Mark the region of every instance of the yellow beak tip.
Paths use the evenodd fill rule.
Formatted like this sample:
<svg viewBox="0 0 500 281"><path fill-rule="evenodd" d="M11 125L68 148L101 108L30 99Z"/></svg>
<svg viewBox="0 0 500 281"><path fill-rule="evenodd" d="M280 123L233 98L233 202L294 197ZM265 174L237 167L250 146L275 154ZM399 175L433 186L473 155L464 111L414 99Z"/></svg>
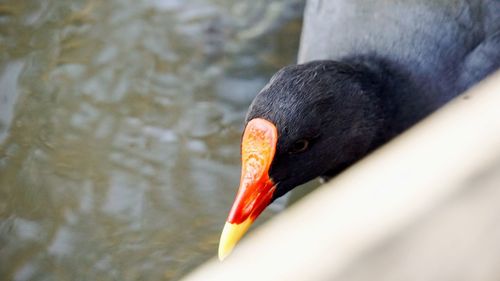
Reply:
<svg viewBox="0 0 500 281"><path fill-rule="evenodd" d="M220 247L219 249L218 256L219 261L223 261L230 253L232 250L227 251L223 250L222 251Z"/></svg>
<svg viewBox="0 0 500 281"><path fill-rule="evenodd" d="M240 224L234 224L226 222L221 235L220 240L218 251L218 257L220 261L223 261L232 251L235 246L241 238L246 232L250 226L252 224L253 220L249 218Z"/></svg>

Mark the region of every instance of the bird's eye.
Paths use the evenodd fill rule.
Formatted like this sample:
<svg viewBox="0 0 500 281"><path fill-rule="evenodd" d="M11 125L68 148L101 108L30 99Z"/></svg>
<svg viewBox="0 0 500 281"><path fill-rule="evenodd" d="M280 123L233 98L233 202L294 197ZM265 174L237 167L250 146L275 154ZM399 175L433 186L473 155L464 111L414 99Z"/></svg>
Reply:
<svg viewBox="0 0 500 281"><path fill-rule="evenodd" d="M304 151L308 148L309 144L309 141L307 140L299 140L294 143L293 144L289 150L290 155L291 154L294 154L299 153Z"/></svg>

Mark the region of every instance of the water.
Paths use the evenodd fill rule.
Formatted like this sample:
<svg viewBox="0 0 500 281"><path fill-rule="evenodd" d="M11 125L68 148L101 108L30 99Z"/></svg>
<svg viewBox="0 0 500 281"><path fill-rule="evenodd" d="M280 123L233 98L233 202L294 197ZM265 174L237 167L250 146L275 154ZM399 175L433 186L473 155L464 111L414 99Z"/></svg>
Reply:
<svg viewBox="0 0 500 281"><path fill-rule="evenodd" d="M302 1L158 0L29 0L1 0L0 5L0 280L175 280L215 254L219 235L239 181L239 143L245 111L251 100L275 70L295 61L299 35ZM277 208L270 208L259 222L272 215Z"/></svg>

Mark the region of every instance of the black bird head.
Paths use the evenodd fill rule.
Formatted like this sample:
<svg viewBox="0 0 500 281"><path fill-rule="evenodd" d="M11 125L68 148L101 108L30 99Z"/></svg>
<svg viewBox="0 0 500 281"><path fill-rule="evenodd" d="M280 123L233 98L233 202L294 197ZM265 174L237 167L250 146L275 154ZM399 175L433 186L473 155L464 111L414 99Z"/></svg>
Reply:
<svg viewBox="0 0 500 281"><path fill-rule="evenodd" d="M332 175L366 154L370 148L383 118L373 92L378 87L376 78L369 80L365 72L358 71L351 65L333 61L317 61L304 64L285 67L275 74L267 85L256 97L250 107L245 122L260 118L270 121L277 129L278 137L275 155L269 170L269 176L277 185L273 196L274 200L297 186L322 175Z"/></svg>
<svg viewBox="0 0 500 281"><path fill-rule="evenodd" d="M319 176L336 174L363 156L369 151L383 122L383 112L374 93L381 87L380 79L350 64L332 61L317 61L304 64L289 66L278 71L256 97L250 107L246 119L246 125L242 140L242 173L239 191L224 228L219 249L219 257L224 258L258 215L275 199L297 186Z"/></svg>

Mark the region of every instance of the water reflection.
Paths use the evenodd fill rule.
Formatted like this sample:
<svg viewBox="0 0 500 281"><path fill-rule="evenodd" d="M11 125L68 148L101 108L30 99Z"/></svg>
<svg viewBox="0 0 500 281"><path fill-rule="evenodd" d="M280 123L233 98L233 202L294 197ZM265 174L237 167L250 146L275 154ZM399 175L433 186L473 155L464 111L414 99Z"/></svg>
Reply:
<svg viewBox="0 0 500 281"><path fill-rule="evenodd" d="M302 1L156 0L132 1L115 0L27 1L8 0L0 3L0 273L3 280L174 280L216 253L216 243L239 179L239 140L243 116L252 98L277 68L294 61L298 42Z"/></svg>

